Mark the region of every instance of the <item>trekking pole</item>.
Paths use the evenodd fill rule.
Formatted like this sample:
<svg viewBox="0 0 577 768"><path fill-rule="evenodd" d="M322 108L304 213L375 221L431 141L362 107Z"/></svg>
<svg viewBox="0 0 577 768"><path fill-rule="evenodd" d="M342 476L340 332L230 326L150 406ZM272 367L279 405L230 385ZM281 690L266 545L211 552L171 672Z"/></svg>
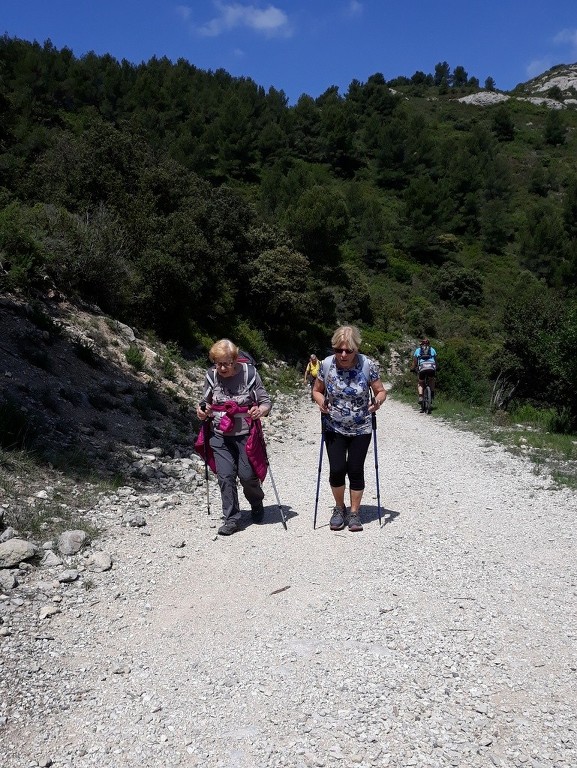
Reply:
<svg viewBox="0 0 577 768"><path fill-rule="evenodd" d="M204 462L205 478L207 502L207 513L209 517L211 513L210 508L209 479L207 458L208 442L209 436L207 419L202 424L204 444ZM204 413L206 410L206 402L200 402L200 408Z"/></svg>
<svg viewBox="0 0 577 768"><path fill-rule="evenodd" d="M282 524L285 530L288 530L285 515L280 500L276 484L274 478L267 450L262 424L259 419L253 423L256 425L258 437L261 443L263 453L273 489L276 499L277 505L280 515Z"/></svg>
<svg viewBox="0 0 577 768"><path fill-rule="evenodd" d="M286 519L279 497L276 485L274 479L271 466L267 456L267 465L270 477L271 482L275 495L277 503L281 518L281 521L285 530L288 530L287 526Z"/></svg>
<svg viewBox="0 0 577 768"><path fill-rule="evenodd" d="M316 493L313 525L313 529L316 529L317 514L321 476L323 455L324 441L324 417L321 412L321 436L320 449ZM327 402L327 398L326 397L324 402L325 406Z"/></svg>
<svg viewBox="0 0 577 768"><path fill-rule="evenodd" d="M376 414L373 410L372 417L372 426L373 436L374 454L376 481L377 500L378 508L378 513L379 525L381 528L381 506L380 499L379 476L378 467L377 444L376 434L377 426ZM375 401L375 397L371 397L371 402L374 406Z"/></svg>

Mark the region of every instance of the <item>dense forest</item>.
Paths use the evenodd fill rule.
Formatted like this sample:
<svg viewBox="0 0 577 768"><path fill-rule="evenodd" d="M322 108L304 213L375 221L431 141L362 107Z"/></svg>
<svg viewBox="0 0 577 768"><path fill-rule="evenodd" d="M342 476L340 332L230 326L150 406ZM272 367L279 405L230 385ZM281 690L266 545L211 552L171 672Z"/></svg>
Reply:
<svg viewBox="0 0 577 768"><path fill-rule="evenodd" d="M102 311L188 349L203 349L214 337L229 335L261 360L278 353L294 363L314 348L322 350L337 322L360 324L368 351L385 352L389 344L429 334L442 357L440 384L449 396L473 399L497 391L503 406L515 386L515 396L556 410L558 428L577 427L577 399L572 391L572 350L577 341L577 111L551 109L518 100L483 108L459 102L457 98L480 90L478 81L459 66L437 63L432 74L420 73L387 81L381 73L350 84L344 95L334 86L317 98L304 95L291 107L282 90L264 89L248 78L234 78L223 70L206 73L184 60L155 59L138 65L91 53L77 59L69 49L4 37L0 39L0 290L33 293L51 290L98 305Z"/></svg>

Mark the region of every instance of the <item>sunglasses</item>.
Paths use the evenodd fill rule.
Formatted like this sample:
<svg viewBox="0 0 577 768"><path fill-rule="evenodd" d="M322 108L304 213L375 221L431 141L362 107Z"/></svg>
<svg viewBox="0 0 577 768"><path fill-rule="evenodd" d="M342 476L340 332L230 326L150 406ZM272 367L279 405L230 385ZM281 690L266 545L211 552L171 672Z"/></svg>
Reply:
<svg viewBox="0 0 577 768"><path fill-rule="evenodd" d="M346 348L333 348L333 352L336 354L344 354L348 355L352 354L355 350Z"/></svg>

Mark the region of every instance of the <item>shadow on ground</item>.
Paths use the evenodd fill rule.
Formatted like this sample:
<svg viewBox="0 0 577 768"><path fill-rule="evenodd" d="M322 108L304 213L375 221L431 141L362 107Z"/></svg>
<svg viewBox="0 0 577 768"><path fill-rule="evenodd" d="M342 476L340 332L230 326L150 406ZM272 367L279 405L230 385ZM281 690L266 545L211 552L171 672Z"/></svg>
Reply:
<svg viewBox="0 0 577 768"><path fill-rule="evenodd" d="M361 505L361 518L364 524L366 522L378 521L379 515L378 506L374 505ZM381 506L381 525L384 526L394 522L397 517L401 514L399 511L389 509L385 507Z"/></svg>

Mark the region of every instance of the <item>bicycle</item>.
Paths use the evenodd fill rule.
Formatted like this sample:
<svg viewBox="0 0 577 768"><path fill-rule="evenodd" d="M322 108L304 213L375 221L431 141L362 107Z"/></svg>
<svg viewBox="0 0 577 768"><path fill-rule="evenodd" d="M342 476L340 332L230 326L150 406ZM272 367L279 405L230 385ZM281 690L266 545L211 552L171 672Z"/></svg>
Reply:
<svg viewBox="0 0 577 768"><path fill-rule="evenodd" d="M422 381L422 388L421 412L429 414L432 412L432 403L433 395L430 382L430 378L436 374L436 366L429 366L425 364L428 367L424 367L418 372L416 368L411 370L419 376L419 384L420 386ZM423 376L422 380L420 378L421 374Z"/></svg>
<svg viewBox="0 0 577 768"><path fill-rule="evenodd" d="M430 384L430 373L425 371L423 382L423 389L422 412L429 414L431 414L432 408L432 390Z"/></svg>

